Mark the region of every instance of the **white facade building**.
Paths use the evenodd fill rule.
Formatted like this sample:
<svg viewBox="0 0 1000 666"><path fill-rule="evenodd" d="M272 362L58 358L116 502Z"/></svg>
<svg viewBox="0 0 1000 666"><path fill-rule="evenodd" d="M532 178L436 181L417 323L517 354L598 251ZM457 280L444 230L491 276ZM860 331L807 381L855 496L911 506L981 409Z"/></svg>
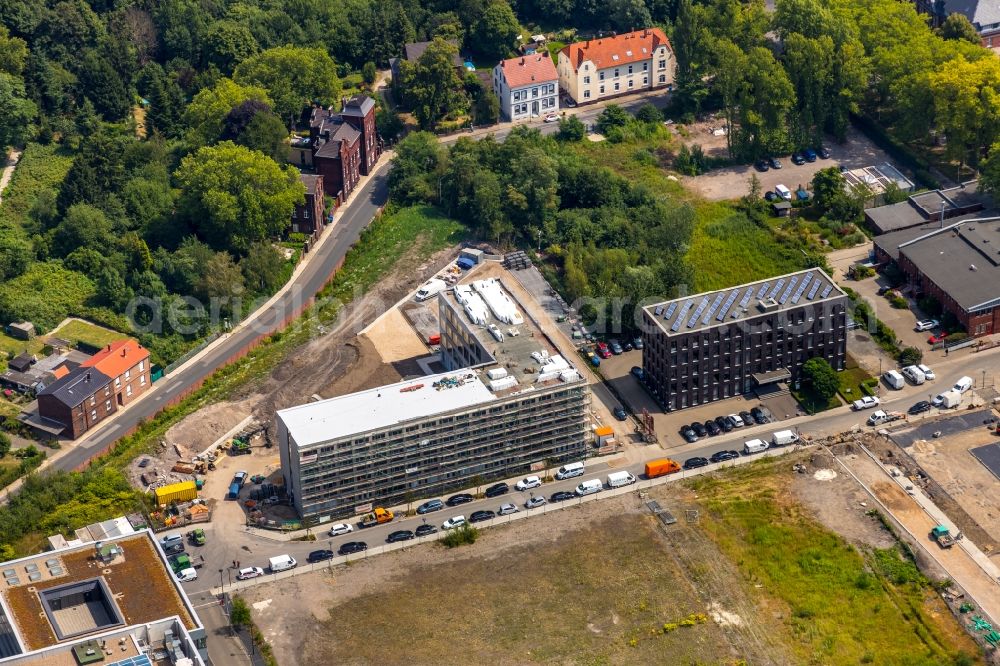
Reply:
<svg viewBox="0 0 1000 666"><path fill-rule="evenodd" d="M559 111L559 78L554 63L547 53L538 53L502 61L493 69L493 88L498 97L501 115L510 120L518 120L547 115Z"/></svg>

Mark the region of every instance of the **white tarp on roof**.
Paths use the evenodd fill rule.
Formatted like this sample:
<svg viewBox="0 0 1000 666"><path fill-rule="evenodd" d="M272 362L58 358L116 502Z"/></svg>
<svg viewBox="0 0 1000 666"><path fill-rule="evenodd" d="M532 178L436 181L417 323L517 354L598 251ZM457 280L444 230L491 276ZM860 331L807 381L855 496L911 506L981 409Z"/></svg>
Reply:
<svg viewBox="0 0 1000 666"><path fill-rule="evenodd" d="M509 325L519 325L525 323L513 301L503 289L496 278L473 281L472 286L475 291L482 296L489 308L497 319Z"/></svg>
<svg viewBox="0 0 1000 666"><path fill-rule="evenodd" d="M473 324L480 325L486 325L489 319L489 315L487 305L479 295L473 292L472 288L467 285L459 285L455 287L455 297L458 302L463 305L466 313Z"/></svg>

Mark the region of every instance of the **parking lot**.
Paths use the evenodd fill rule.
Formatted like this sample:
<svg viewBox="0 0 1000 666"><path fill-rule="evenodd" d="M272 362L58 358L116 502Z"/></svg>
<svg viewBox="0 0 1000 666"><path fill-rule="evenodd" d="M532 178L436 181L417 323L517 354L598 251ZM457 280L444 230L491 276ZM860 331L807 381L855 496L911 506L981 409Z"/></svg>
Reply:
<svg viewBox="0 0 1000 666"><path fill-rule="evenodd" d="M830 139L825 146L831 151L831 159L818 158L815 162L794 166L788 154L778 156L783 166L778 170L771 169L766 172L759 172L750 165L742 165L713 170L702 175L682 178L685 185L710 200L724 200L736 198L746 193L751 173L756 173L764 192L772 190L778 183L783 184L795 192L799 185L808 189L814 174L822 168L841 165L851 169L891 162L887 154L875 146L861 133L851 127L843 144L837 144ZM703 145L707 142L719 143L718 138L695 130L692 125L690 138L684 141L689 145ZM710 154L719 153L718 147L713 151L705 151ZM725 145L724 136L721 144Z"/></svg>

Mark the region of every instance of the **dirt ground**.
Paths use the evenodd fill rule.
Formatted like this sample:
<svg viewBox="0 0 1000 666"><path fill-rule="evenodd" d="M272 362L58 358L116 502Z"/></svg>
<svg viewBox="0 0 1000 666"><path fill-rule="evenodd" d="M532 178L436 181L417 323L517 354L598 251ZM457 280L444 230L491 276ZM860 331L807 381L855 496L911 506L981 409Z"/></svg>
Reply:
<svg viewBox="0 0 1000 666"><path fill-rule="evenodd" d="M393 308L387 312L362 334L372 342L383 362L388 363L410 359L428 354L429 350L399 309Z"/></svg>
<svg viewBox="0 0 1000 666"><path fill-rule="evenodd" d="M984 466L969 453L969 449L995 441L997 437L982 429L976 429L936 439L917 440L908 450L910 454L932 478L940 484L990 536L994 543L1000 543L1000 481ZM990 544L978 544L987 549Z"/></svg>

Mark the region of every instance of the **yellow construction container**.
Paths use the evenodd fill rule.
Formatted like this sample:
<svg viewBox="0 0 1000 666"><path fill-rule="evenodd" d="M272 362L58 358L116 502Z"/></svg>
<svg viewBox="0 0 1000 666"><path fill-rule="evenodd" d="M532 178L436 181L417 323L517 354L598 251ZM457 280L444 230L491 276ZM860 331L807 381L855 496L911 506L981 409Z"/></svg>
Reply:
<svg viewBox="0 0 1000 666"><path fill-rule="evenodd" d="M185 481L154 489L154 495L158 505L165 505L174 502L180 502L192 500L197 498L197 490L195 481Z"/></svg>

